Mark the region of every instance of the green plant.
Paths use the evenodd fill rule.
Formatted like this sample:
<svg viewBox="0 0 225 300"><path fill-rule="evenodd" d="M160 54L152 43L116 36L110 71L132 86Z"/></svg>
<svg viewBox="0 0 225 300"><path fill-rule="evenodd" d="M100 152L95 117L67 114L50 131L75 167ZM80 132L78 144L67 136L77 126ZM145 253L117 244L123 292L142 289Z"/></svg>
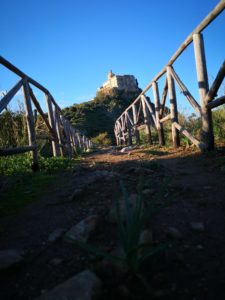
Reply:
<svg viewBox="0 0 225 300"><path fill-rule="evenodd" d="M128 267L131 273L140 276L140 268L143 262L150 256L151 256L163 248L165 248L161 245L157 247L151 243L153 242L143 243L140 244L140 240L141 234L150 218L154 212L154 208L151 206L145 207L142 194L143 186L142 181L139 186L139 191L136 198L135 203L131 204L129 200L129 196L123 182L119 182L122 190L125 208L125 222L121 217L120 202L119 204L118 197L116 202L117 204L118 226L119 239L123 249L124 253L124 262Z"/></svg>
<svg viewBox="0 0 225 300"><path fill-rule="evenodd" d="M92 143L99 146L107 146L111 145L111 141L107 133L108 132L104 132L102 133L101 133L97 136L91 139Z"/></svg>
<svg viewBox="0 0 225 300"><path fill-rule="evenodd" d="M106 252L97 247L85 243L80 241L75 241L76 244L83 249L94 254L94 255L106 258L115 263L121 263L127 267L129 275L137 277L145 286L148 291L149 289L148 284L143 276L141 272L141 266L146 259L162 250L166 248L166 244L155 245L152 241L148 242L140 243L140 237L147 224L151 218L163 205L152 205L144 206L144 202L142 194L143 186L143 181L140 180L137 196L135 202L131 204L127 190L121 180L120 185L123 196L123 205L125 209L125 214L122 218L121 209L121 204L118 197L116 197L116 210L117 214L118 236L123 255L116 256Z"/></svg>

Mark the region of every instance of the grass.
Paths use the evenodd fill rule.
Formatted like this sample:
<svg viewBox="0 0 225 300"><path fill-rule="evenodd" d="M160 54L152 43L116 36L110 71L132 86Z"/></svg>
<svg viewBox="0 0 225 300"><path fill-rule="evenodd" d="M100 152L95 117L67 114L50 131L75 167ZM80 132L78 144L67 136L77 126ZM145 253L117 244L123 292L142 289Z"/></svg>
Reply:
<svg viewBox="0 0 225 300"><path fill-rule="evenodd" d="M0 157L0 190L1 194L0 205L0 216L6 216L18 213L20 211L29 204L37 200L44 192L47 189L53 185L59 176L59 173L73 169L80 161L79 159L70 159L58 157L56 158L47 158L39 157L40 171L35 173L32 172L30 166L31 163L29 154L23 154L21 155L17 155L6 157ZM61 179L57 181L57 185L62 183Z"/></svg>
<svg viewBox="0 0 225 300"><path fill-rule="evenodd" d="M9 180L9 185L8 190L1 195L0 206L0 216L6 216L15 214L22 210L26 206L39 198L50 184L55 180L57 176L52 174L34 173L36 174L28 174L22 177L20 176L15 176L13 179Z"/></svg>

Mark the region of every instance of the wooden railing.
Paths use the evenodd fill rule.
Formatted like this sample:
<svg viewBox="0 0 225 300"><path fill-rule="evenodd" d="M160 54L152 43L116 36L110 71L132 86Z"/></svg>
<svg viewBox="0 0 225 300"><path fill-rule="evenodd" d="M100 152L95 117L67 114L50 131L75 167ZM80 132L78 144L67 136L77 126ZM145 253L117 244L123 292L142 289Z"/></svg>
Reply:
<svg viewBox="0 0 225 300"><path fill-rule="evenodd" d="M180 145L179 133L183 134L194 144L202 150L211 150L214 146L214 137L213 132L211 110L225 103L225 96L215 99L218 91L225 76L225 60L222 64L215 79L210 88L209 88L203 37L202 32L225 8L225 0L222 0L196 28L186 39L178 49L163 69L156 75L142 92L124 112L120 116L116 121L114 129L117 145L124 145L131 144L133 135L136 139L136 143L140 142L138 126L145 124L149 142L151 143L151 126L157 129L159 141L161 145L165 144L163 127L163 123L169 120L171 121L172 140L174 148ZM177 74L174 68L174 63L182 53L191 43L193 43L198 83L200 105L195 99ZM202 122L202 134L199 140L193 136L184 128L179 124L175 83L179 86L180 90L200 117ZM158 85L158 81L165 73L165 83L161 95L161 99ZM145 94L149 89L152 89L154 100L154 105L151 101ZM165 107L167 96L170 102L169 109L169 113L165 116Z"/></svg>
<svg viewBox="0 0 225 300"><path fill-rule="evenodd" d="M35 108L43 120L50 134L52 147L53 156L67 156L71 157L79 151L88 149L91 145L91 141L72 126L70 122L65 117L61 109L49 91L39 83L24 73L1 56L0 57L0 63L5 67L21 78L17 84L8 91L0 101L0 114L8 105L17 92L22 88L24 97L24 108L26 119L29 145L24 147L0 149L0 156L3 156L22 153L32 151L32 167L34 170L38 169L38 162L37 139L42 137L38 137L36 133L32 103ZM31 85L35 86L45 94L47 109L47 115L43 110L36 97L32 89Z"/></svg>

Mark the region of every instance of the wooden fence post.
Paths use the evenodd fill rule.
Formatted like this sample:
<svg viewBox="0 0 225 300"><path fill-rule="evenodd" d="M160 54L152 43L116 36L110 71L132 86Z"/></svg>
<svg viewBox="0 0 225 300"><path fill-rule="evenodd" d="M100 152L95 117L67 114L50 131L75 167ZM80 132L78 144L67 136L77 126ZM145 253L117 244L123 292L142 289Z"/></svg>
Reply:
<svg viewBox="0 0 225 300"><path fill-rule="evenodd" d="M128 117L128 113L127 111L125 116L126 120L127 130L128 135L127 139L128 141L128 145L130 145L131 147L132 143L132 138L131 129L131 125L130 121Z"/></svg>
<svg viewBox="0 0 225 300"><path fill-rule="evenodd" d="M140 142L140 136L139 131L137 127L137 109L135 104L133 104L132 107L133 116L134 126L133 124L134 128L134 133L136 140L136 144L138 144L139 146Z"/></svg>
<svg viewBox="0 0 225 300"><path fill-rule="evenodd" d="M196 68L198 83L199 91L199 95L201 107L202 130L201 136L201 140L205 145L206 150L212 150L214 147L214 139L212 122L212 118L211 109L207 108L207 104L206 96L209 90L207 70L205 53L204 48L204 44L203 37L201 33L197 33L193 35L193 39L195 58Z"/></svg>
<svg viewBox="0 0 225 300"><path fill-rule="evenodd" d="M60 114L57 108L56 107L54 113L55 115L56 130L59 143L60 144L59 149L61 157L65 156L64 155L62 145L63 144L62 141L62 132L60 124Z"/></svg>
<svg viewBox="0 0 225 300"><path fill-rule="evenodd" d="M163 127L162 123L160 123L160 104L159 93L158 86L157 82L153 81L152 84L154 98L155 104L155 109L156 123L156 127L158 132L159 142L160 145L165 145L165 143Z"/></svg>
<svg viewBox="0 0 225 300"><path fill-rule="evenodd" d="M167 75L168 87L170 103L170 110L172 126L172 137L173 147L176 148L180 146L180 142L179 133L177 129L174 124L174 122L177 122L178 124L178 116L177 107L176 94L174 80L172 76L170 71L171 67L169 66L167 66Z"/></svg>
<svg viewBox="0 0 225 300"><path fill-rule="evenodd" d="M51 97L49 94L45 94L46 98L47 107L48 111L48 116L49 122L55 134L55 136L57 136L56 127L55 119L54 117L53 110L52 106ZM53 157L58 156L59 156L59 147L57 141L54 139L52 142Z"/></svg>
<svg viewBox="0 0 225 300"><path fill-rule="evenodd" d="M28 135L29 146L33 146L34 148L32 151L32 169L33 171L37 171L39 169L38 162L38 157L36 141L35 126L34 122L34 118L32 108L31 101L29 93L29 88L27 80L26 79L23 85L24 103L24 105L27 125Z"/></svg>
<svg viewBox="0 0 225 300"><path fill-rule="evenodd" d="M144 121L146 127L146 131L148 142L151 146L152 142L151 129L150 122L149 113L146 107L146 104L144 99L142 95L141 97L142 107L143 111Z"/></svg>

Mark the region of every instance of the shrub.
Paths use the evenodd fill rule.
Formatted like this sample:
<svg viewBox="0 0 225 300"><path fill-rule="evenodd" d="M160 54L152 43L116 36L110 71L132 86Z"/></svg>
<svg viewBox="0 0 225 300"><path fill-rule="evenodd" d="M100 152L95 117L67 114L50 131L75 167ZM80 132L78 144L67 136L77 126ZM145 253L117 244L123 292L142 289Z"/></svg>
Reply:
<svg viewBox="0 0 225 300"><path fill-rule="evenodd" d="M112 143L109 137L107 132L102 132L104 133L101 133L97 136L91 139L92 143L98 146L108 146L112 144Z"/></svg>

